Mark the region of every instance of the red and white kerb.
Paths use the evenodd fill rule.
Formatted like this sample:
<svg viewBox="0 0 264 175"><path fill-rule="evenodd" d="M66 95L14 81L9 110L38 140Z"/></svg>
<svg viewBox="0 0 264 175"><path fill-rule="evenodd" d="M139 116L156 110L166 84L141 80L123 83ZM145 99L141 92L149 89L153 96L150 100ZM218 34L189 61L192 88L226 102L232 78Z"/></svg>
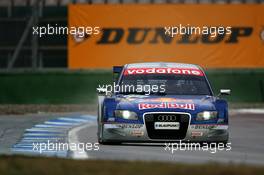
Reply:
<svg viewBox="0 0 264 175"><path fill-rule="evenodd" d="M197 69L185 68L129 68L124 71L124 75L128 75L145 74L169 74L186 75L191 75L200 76L204 76L204 74L201 70Z"/></svg>

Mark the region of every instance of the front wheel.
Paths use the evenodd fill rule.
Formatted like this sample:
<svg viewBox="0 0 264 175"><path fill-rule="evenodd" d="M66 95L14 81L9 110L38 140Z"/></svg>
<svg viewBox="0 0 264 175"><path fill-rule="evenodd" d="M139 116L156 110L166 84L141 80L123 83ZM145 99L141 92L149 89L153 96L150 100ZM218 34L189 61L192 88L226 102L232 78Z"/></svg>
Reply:
<svg viewBox="0 0 264 175"><path fill-rule="evenodd" d="M98 139L98 143L104 145L120 145L121 143L122 142L116 141L107 141L103 139L103 124L102 126L99 122L98 125L98 136L97 134Z"/></svg>
<svg viewBox="0 0 264 175"><path fill-rule="evenodd" d="M102 145L121 145L121 142L115 141L104 141L100 139L98 139L98 143Z"/></svg>

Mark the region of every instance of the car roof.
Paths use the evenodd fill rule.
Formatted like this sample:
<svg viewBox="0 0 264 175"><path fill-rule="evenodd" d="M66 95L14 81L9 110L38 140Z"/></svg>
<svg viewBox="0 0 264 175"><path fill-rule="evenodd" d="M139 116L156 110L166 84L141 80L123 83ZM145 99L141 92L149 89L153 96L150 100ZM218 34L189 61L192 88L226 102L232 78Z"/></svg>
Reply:
<svg viewBox="0 0 264 175"><path fill-rule="evenodd" d="M128 64L127 63L126 68L181 68L196 69L200 69L200 67L198 65L192 64L179 63L169 62L146 62L144 63L134 63Z"/></svg>

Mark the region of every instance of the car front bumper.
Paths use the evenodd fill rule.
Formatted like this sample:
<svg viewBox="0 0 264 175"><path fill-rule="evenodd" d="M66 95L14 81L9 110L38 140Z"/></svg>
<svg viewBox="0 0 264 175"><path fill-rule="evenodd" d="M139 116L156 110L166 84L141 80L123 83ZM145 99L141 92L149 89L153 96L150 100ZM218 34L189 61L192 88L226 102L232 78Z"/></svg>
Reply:
<svg viewBox="0 0 264 175"><path fill-rule="evenodd" d="M184 139L166 139L168 138L160 139L162 138L156 139L150 138L147 130L145 124L138 124L118 123L105 123L101 125L102 127L102 139L106 141L129 142L169 142L178 141L203 142L227 142L229 133L228 132L228 125L216 124L192 124L188 125L188 128L186 133Z"/></svg>

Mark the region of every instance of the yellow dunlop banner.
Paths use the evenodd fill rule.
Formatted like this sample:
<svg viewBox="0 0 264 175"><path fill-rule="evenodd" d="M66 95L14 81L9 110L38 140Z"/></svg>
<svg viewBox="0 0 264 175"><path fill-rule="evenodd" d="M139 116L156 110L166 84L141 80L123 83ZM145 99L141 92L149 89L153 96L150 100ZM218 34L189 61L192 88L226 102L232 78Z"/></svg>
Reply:
<svg viewBox="0 0 264 175"><path fill-rule="evenodd" d="M69 5L69 24L68 28L71 29L68 39L68 63L70 69L91 68L108 68L114 65L121 65L134 62L166 61L198 64L206 68L264 68L264 5L160 5L88 5L78 4L76 5Z"/></svg>

